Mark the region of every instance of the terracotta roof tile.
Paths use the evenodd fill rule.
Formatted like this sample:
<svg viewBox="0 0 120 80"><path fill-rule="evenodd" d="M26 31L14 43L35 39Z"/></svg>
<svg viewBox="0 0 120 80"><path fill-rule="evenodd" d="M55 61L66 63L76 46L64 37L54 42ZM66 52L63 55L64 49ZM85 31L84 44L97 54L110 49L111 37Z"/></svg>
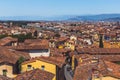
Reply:
<svg viewBox="0 0 120 80"><path fill-rule="evenodd" d="M114 77L120 79L120 65L107 61L101 60L99 60L99 62L95 64L91 64L93 63L89 64L80 66L82 65L78 65L75 71L74 80L88 80L86 79L91 78L91 75L94 74L94 71L99 71L97 72L103 76L109 76Z"/></svg>
<svg viewBox="0 0 120 80"><path fill-rule="evenodd" d="M109 75L120 79L120 65L107 61L105 61L105 63L107 66L107 70L109 71Z"/></svg>
<svg viewBox="0 0 120 80"><path fill-rule="evenodd" d="M53 79L55 75L51 73L38 69L36 69L31 71L30 71L20 74L16 77L15 76L14 80L53 80Z"/></svg>
<svg viewBox="0 0 120 80"><path fill-rule="evenodd" d="M37 39L29 39L25 40L24 44L26 45L33 46L38 45L36 46L40 45L44 45L48 46L48 40L44 39L43 40Z"/></svg>
<svg viewBox="0 0 120 80"><path fill-rule="evenodd" d="M83 53L96 54L105 54L106 53L111 54L115 53L114 54L120 53L120 49L118 48L79 48L77 49L79 53Z"/></svg>
<svg viewBox="0 0 120 80"><path fill-rule="evenodd" d="M0 80L13 80L13 79L0 75Z"/></svg>
<svg viewBox="0 0 120 80"><path fill-rule="evenodd" d="M26 45L18 45L20 46L15 46L9 47L10 49L21 50L27 50L40 49L49 49L49 47L45 45L36 45L32 46Z"/></svg>
<svg viewBox="0 0 120 80"><path fill-rule="evenodd" d="M22 56L27 59L31 58L30 57L28 53L17 51L14 50L1 47L0 48L0 63L5 62L6 62L10 63L15 64L20 57Z"/></svg>
<svg viewBox="0 0 120 80"><path fill-rule="evenodd" d="M32 58L31 60L23 62L22 64L24 64L34 62L37 60L43 61L49 63L54 64L60 67L62 67L65 62L65 59L67 58L63 57L54 57L50 56L52 57L40 57Z"/></svg>
<svg viewBox="0 0 120 80"><path fill-rule="evenodd" d="M82 67L80 66L79 66L76 68L73 80L87 80L91 78L91 67L88 65L86 65Z"/></svg>
<svg viewBox="0 0 120 80"><path fill-rule="evenodd" d="M7 44L11 42L12 41L17 41L19 39L10 37L5 37L6 38L2 38L0 41L0 45L2 46Z"/></svg>

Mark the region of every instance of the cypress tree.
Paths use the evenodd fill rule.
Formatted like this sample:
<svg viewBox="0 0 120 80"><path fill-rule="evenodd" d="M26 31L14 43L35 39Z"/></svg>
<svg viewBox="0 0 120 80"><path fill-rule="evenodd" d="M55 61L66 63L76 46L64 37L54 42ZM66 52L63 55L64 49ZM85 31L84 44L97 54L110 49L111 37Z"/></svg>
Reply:
<svg viewBox="0 0 120 80"><path fill-rule="evenodd" d="M100 34L99 44L99 48L104 48L103 40L103 36Z"/></svg>
<svg viewBox="0 0 120 80"><path fill-rule="evenodd" d="M21 56L18 61L18 72L21 73L21 65L25 60L25 58Z"/></svg>

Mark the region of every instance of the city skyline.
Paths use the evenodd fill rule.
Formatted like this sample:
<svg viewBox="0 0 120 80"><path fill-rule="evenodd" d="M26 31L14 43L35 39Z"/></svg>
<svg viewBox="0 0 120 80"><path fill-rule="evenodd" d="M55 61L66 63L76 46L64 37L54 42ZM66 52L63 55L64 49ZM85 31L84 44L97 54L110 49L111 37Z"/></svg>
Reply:
<svg viewBox="0 0 120 80"><path fill-rule="evenodd" d="M50 16L67 15L80 15L97 14L108 14L115 13L119 14L120 12L120 10L118 9L120 6L120 1L118 0L73 0L75 1L71 0L59 0L61 1L55 0L51 0L53 1L47 0L43 0L45 1L41 0L42 1L37 0L19 0L21 1L15 0L1 0L0 3L1 7L0 8L1 12L0 10L0 16L48 16L46 17Z"/></svg>

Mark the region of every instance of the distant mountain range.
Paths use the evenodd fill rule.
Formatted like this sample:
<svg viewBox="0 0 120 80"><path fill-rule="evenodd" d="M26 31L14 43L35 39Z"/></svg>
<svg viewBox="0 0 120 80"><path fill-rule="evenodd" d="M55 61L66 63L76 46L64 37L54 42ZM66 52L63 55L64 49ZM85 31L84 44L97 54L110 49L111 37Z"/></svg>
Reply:
<svg viewBox="0 0 120 80"><path fill-rule="evenodd" d="M98 15L93 15L81 16L77 16L73 18L69 18L68 20L75 21L120 21L120 14L102 14Z"/></svg>
<svg viewBox="0 0 120 80"><path fill-rule="evenodd" d="M99 15L88 15L80 16L76 15L78 16L74 15L68 15L60 16L48 17L34 16L20 16L6 17L0 17L0 20L18 20L16 21L22 20L31 21L29 20L34 21L42 21L40 20L47 21L120 21L120 14L101 14Z"/></svg>

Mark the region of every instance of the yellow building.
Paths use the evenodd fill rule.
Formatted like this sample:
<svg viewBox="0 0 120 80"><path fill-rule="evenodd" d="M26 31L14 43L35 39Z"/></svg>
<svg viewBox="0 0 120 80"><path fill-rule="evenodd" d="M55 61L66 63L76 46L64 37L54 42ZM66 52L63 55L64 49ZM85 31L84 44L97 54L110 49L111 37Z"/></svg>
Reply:
<svg viewBox="0 0 120 80"><path fill-rule="evenodd" d="M113 42L107 41L103 41L104 47L105 48L120 48L120 42ZM99 42L94 42L93 46L98 46L99 48Z"/></svg>
<svg viewBox="0 0 120 80"><path fill-rule="evenodd" d="M66 48L73 50L75 50L75 46L74 41L69 41L65 43Z"/></svg>
<svg viewBox="0 0 120 80"><path fill-rule="evenodd" d="M120 42L108 42L104 41L104 47L107 48L120 48Z"/></svg>
<svg viewBox="0 0 120 80"><path fill-rule="evenodd" d="M63 49L65 47L63 45L59 45L58 47L59 49Z"/></svg>
<svg viewBox="0 0 120 80"><path fill-rule="evenodd" d="M29 59L30 58L28 54L24 52L17 51L13 50L15 51L2 47L0 47L0 55L2 55L0 59L0 75L2 75L10 78L14 78L16 75L17 74L19 73L18 64L18 60L19 60L21 56L25 59Z"/></svg>
<svg viewBox="0 0 120 80"><path fill-rule="evenodd" d="M13 66L10 64L1 64L0 67L0 75L7 76L7 77L12 78L16 76L16 75L13 74Z"/></svg>
<svg viewBox="0 0 120 80"><path fill-rule="evenodd" d="M94 34L93 38L96 40L99 40L99 35L98 34Z"/></svg>
<svg viewBox="0 0 120 80"><path fill-rule="evenodd" d="M63 78L63 74L64 70L63 71L63 66L65 59L64 57L56 57L58 58L54 57L38 57L40 58L35 58L30 60L23 63L22 64L22 71L20 72L24 72L29 71L35 69L39 69L44 70L51 73L55 74L55 76L53 80L61 80L59 79L60 77Z"/></svg>

